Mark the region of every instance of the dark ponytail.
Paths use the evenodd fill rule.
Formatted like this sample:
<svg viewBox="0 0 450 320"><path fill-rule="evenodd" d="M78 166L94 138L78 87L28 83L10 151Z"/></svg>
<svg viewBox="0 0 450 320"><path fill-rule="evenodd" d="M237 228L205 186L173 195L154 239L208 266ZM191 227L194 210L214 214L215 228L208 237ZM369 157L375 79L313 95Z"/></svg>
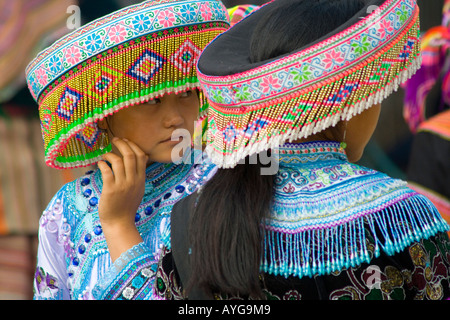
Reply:
<svg viewBox="0 0 450 320"><path fill-rule="evenodd" d="M191 214L189 229L192 252L191 257L191 279L185 287L188 293L193 286L199 287L211 295L217 293L235 295L249 295L256 298L263 297L259 279L263 232L262 225L270 210L273 196L274 176L261 174L262 165L249 164L248 157L245 164L240 164L232 169L219 169L213 178L206 184L201 192L196 209ZM309 0L297 1L285 1L283 6L273 10L262 19L257 27L251 41L251 62L263 61L290 52L316 40L344 23L364 7L364 0Z"/></svg>
<svg viewBox="0 0 450 320"><path fill-rule="evenodd" d="M258 164L248 164L248 157L245 164L240 164L232 169L219 169L215 175L205 186L201 192L197 206L191 216L190 229L192 272L191 282L187 287L187 292L192 284L210 294L217 293L224 293L233 295L244 294L260 297L261 291L259 280L259 273L262 237L261 231L262 224L269 211L273 193L273 175L261 175L262 166Z"/></svg>

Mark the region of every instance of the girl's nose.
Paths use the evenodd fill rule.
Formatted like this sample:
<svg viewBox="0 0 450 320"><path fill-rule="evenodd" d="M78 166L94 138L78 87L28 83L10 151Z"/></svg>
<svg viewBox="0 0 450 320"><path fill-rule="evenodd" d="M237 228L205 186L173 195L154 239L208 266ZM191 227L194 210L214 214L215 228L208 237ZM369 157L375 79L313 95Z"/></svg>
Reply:
<svg viewBox="0 0 450 320"><path fill-rule="evenodd" d="M184 120L181 114L178 109L178 107L175 102L170 102L165 106L163 122L164 126L168 128L173 127L178 127L184 123Z"/></svg>

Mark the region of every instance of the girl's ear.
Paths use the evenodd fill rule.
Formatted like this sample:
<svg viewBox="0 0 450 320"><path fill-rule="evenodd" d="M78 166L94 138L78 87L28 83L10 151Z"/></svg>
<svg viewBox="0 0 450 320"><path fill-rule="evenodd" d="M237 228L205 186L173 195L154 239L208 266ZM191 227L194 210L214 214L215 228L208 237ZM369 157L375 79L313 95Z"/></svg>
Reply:
<svg viewBox="0 0 450 320"><path fill-rule="evenodd" d="M106 118L105 118L101 119L101 120L97 122L98 127L102 130L106 130L108 128Z"/></svg>

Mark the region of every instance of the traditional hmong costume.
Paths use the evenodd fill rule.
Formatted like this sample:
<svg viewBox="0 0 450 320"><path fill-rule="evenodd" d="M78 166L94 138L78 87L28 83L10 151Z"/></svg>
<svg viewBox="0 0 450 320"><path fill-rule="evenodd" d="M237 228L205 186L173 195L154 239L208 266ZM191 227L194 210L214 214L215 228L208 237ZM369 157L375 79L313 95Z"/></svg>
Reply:
<svg viewBox="0 0 450 320"><path fill-rule="evenodd" d="M104 153L111 151L111 146L95 123L123 108L150 100L168 93L177 93L192 89L200 89L196 74L195 63L202 49L219 34L229 28L229 16L222 2L214 0L154 0L127 7L90 23L59 40L38 55L27 68L27 79L31 93L38 102L45 148L46 164L56 168L69 168L87 166L96 163ZM134 274L122 271L129 264L137 264L145 269L141 274L143 283L152 283L154 276L153 264L160 246L170 240L170 211L175 202L193 192L214 174L214 166L199 154L179 164L154 163L146 169L145 194L136 214L136 225L144 241L126 252L112 264L101 226L97 207L102 188L101 172L97 169L88 171L85 176L64 186L51 201L40 220L38 260L35 278L35 299L67 299L118 298ZM152 292L144 290L134 293L146 299ZM114 282L119 276L122 287Z"/></svg>
<svg viewBox="0 0 450 320"><path fill-rule="evenodd" d="M415 0L372 0L346 24L312 44L289 54L259 63L249 64L249 39L258 20L273 7L285 0L276 0L262 7L239 22L206 47L198 62L199 79L209 101L207 143L208 156L220 167L232 168L244 157L270 149L279 155L279 170L276 174L274 196L270 214L264 224L263 251L260 264L261 286L268 299L444 299L450 297L450 242L446 232L450 228L429 200L407 187L405 182L368 168L349 163L339 142L288 143L326 129L367 109L383 100L420 67L419 11ZM157 274L155 294L164 299L188 299L183 290L183 263L178 263L174 238L171 247L164 248ZM188 211L190 200L202 194L197 192L179 202L174 208L175 217L183 210ZM217 292L216 298L234 298ZM374 6L378 6L374 12L368 10ZM172 230L178 225L172 220Z"/></svg>

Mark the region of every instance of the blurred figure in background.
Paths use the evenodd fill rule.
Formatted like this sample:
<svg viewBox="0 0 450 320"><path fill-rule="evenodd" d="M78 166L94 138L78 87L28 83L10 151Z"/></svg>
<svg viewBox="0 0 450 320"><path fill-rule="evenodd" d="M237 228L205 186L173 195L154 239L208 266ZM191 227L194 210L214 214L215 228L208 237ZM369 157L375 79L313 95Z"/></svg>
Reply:
<svg viewBox="0 0 450 320"><path fill-rule="evenodd" d="M450 0L446 0L443 9L442 24L432 28L423 35L422 44L423 63L421 68L404 86L405 94L404 117L411 131L414 135L407 173L407 179L411 188L427 196L434 204L445 219L450 223L450 78Z"/></svg>
<svg viewBox="0 0 450 320"><path fill-rule="evenodd" d="M2 76L0 80L0 299L30 299L32 295L31 283L35 265L37 232L41 213L46 204L60 186L81 175L86 170L57 170L47 167L42 161L44 155L42 146L41 129L34 101L26 88L25 67L38 51L64 34L71 31L66 23L71 14L69 8L78 5L77 0L38 0L34 1L20 0L11 1L3 0L0 4L0 72Z"/></svg>

